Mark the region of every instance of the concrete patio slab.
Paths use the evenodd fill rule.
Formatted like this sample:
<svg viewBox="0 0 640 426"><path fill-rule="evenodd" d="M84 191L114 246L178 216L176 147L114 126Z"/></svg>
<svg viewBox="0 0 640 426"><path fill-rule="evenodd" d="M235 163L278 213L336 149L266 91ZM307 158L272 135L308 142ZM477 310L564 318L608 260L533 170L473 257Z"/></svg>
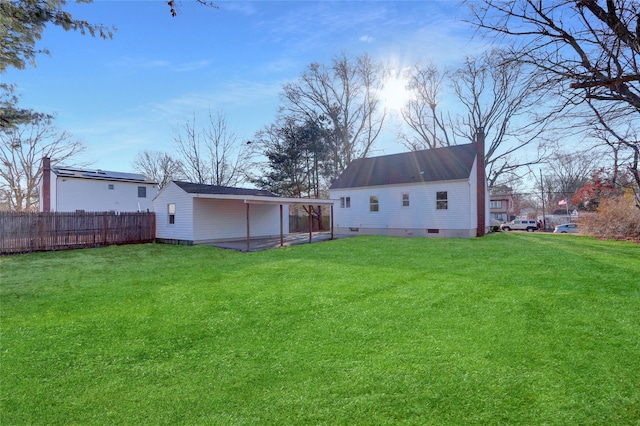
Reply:
<svg viewBox="0 0 640 426"><path fill-rule="evenodd" d="M250 239L249 252L253 252L271 249L280 247L280 237L266 238L255 237ZM247 252L247 244L246 240L235 240L233 241L224 241L212 243L208 243L207 245L221 248L234 250L243 252ZM283 247L302 244L309 244L309 233L291 233L283 236ZM313 232L311 239L312 243L331 240L331 234L328 230L327 232ZM344 238L348 235L334 235L334 239Z"/></svg>

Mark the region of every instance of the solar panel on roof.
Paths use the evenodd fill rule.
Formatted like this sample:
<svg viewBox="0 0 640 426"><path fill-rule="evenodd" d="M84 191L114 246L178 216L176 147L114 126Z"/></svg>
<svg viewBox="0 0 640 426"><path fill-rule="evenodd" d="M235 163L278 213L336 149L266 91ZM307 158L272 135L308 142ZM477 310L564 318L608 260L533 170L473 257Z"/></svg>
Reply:
<svg viewBox="0 0 640 426"><path fill-rule="evenodd" d="M112 176L108 178L112 180L120 180L135 181L144 182L144 179L128 177Z"/></svg>

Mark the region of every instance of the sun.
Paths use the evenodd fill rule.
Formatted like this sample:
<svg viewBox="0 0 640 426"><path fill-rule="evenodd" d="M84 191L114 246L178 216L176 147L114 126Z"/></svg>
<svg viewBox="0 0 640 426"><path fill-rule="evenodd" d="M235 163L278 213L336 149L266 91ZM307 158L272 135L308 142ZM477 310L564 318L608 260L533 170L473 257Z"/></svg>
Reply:
<svg viewBox="0 0 640 426"><path fill-rule="evenodd" d="M410 97L410 93L407 89L407 81L401 77L395 76L389 76L384 82L381 90L380 91L380 99L386 111L393 113L400 113L407 103Z"/></svg>

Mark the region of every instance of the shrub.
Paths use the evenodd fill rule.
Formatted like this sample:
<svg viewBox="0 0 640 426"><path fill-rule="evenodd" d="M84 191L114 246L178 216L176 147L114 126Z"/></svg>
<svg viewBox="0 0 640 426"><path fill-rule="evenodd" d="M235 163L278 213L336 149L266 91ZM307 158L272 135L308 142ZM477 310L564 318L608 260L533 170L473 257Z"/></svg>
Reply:
<svg viewBox="0 0 640 426"><path fill-rule="evenodd" d="M597 214L585 217L580 220L582 232L603 239L630 240L640 242L640 210L634 203L631 193L616 197L602 200L597 210Z"/></svg>

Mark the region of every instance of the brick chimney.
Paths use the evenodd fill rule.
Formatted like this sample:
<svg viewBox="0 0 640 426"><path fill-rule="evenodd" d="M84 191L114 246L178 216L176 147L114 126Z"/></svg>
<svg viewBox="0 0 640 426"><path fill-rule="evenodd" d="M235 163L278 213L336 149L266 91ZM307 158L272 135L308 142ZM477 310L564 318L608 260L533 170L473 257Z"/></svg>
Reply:
<svg viewBox="0 0 640 426"><path fill-rule="evenodd" d="M42 205L40 210L43 212L51 212L51 172L50 157L42 157L42 184L41 186L42 190L41 199Z"/></svg>
<svg viewBox="0 0 640 426"><path fill-rule="evenodd" d="M477 156L476 160L477 172L477 231L476 236L481 237L485 235L486 225L486 190L485 153L485 136L483 127L479 127L477 130L476 139Z"/></svg>

